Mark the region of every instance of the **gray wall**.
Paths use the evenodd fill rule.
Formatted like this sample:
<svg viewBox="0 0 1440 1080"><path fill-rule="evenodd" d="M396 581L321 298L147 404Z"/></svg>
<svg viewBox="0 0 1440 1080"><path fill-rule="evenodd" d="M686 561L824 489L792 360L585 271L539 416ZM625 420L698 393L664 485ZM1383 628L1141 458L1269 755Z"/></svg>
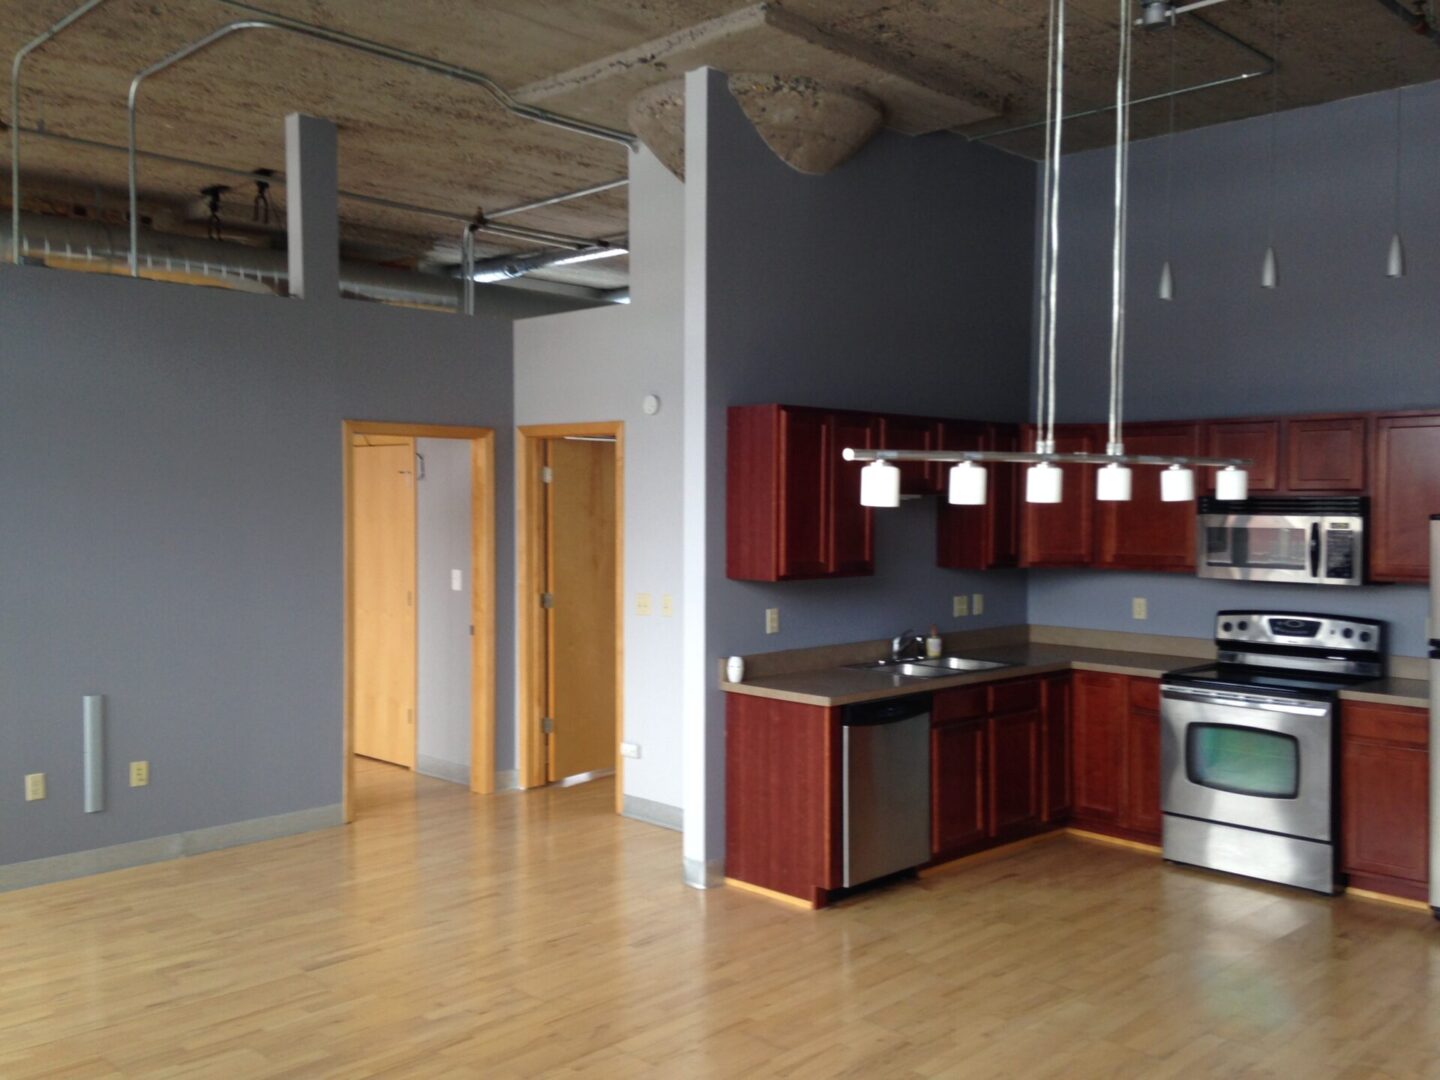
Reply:
<svg viewBox="0 0 1440 1080"><path fill-rule="evenodd" d="M511 334L509 324L355 303L295 301L117 278L3 266L0 274L0 481L7 505L0 524L0 864L338 803L341 793L342 561L341 420L355 418L494 426L498 441L498 695L502 717L512 703ZM103 814L83 815L80 790L80 698L84 693L108 695L110 804ZM49 772L50 799L23 803L22 773ZM151 786L133 791L124 785L126 761L151 760ZM513 740L503 726L496 760L513 761Z"/></svg>
<svg viewBox="0 0 1440 1080"><path fill-rule="evenodd" d="M625 795L676 808L681 804L681 622L684 601L680 570L682 420L681 377L684 232L684 188L647 149L630 155L631 304L523 321L515 327L515 421L520 425L619 420L625 423L625 511L624 738L641 745L642 758L624 762ZM652 616L638 616L634 597L641 592L652 594ZM661 411L649 417L641 410L644 397L651 392L661 397ZM675 616L661 615L661 597L672 595Z"/></svg>
<svg viewBox="0 0 1440 1080"><path fill-rule="evenodd" d="M1160 301L1155 290L1166 249L1166 139L1149 139L1133 147L1126 415L1136 420L1333 410L1406 409L1440 405L1440 187L1440 82L1405 89L1401 225L1409 253L1409 276L1392 280L1384 272L1393 227L1396 95L1377 94L1284 113L1279 116L1275 237L1281 286L1272 292L1258 287L1269 203L1269 118L1247 120L1181 134L1173 144L1173 302ZM1031 622L1209 637L1215 609L1254 604L1377 616L1391 621L1395 652L1420 655L1426 610L1425 590L1409 586L1332 589L1228 585L1166 575L1045 572L1030 577ZM1064 166L1058 371L1061 419L1104 420L1109 332L1109 271L1113 158L1107 150L1067 156ZM1151 600L1148 623L1129 618L1129 598L1144 595Z"/></svg>
<svg viewBox="0 0 1440 1080"><path fill-rule="evenodd" d="M693 73L687 89L687 263L686 286L687 500L705 499L686 511L686 579L695 615L694 581L704 580L704 615L687 627L687 709L705 702L704 719L687 726L686 858L692 878L719 856L723 706L715 686L714 659L723 655L889 636L909 626L973 627L1026 621L1026 586L1020 573L968 574L935 568L932 501L877 513L876 576L867 579L770 585L730 582L724 570L726 408L735 404L779 402L978 418L1018 419L1025 411L1030 328L1034 171L1032 163L946 135L910 139L885 132L839 169L820 177L798 174L774 156L743 115L718 72ZM950 614L953 593L985 592L986 615L957 621ZM763 612L778 605L782 633L765 635Z"/></svg>
<svg viewBox="0 0 1440 1080"><path fill-rule="evenodd" d="M471 755L472 597L472 446L469 440L417 438L416 450L425 463L416 488L417 518L417 770L458 783L469 783ZM452 572L460 572L460 589L453 588Z"/></svg>

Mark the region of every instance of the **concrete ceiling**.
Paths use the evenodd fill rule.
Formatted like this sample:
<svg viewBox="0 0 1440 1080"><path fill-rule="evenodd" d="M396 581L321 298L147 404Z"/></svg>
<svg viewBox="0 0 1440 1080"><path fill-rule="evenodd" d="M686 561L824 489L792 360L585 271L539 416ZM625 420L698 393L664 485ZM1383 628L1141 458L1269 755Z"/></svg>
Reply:
<svg viewBox="0 0 1440 1080"><path fill-rule="evenodd" d="M1043 113L1046 0L789 0L760 9L760 21L803 40L804 48L778 48L733 0L266 0L255 1L271 11L485 72L526 101L622 129L635 93L701 63L784 75L851 76L886 105L892 126L911 132L944 127L972 137L1032 122ZM515 118L476 88L298 37L263 31L236 35L145 84L139 142L149 150L239 170L283 167L282 117L293 110L334 118L340 129L343 189L471 216L625 176L624 148ZM1227 0L1200 13L1215 29L1188 15L1179 29L1138 35L1135 94L1160 93L1174 83L1184 85L1269 69L1265 58L1234 39L1280 58L1281 78L1259 77L1175 99L1181 130L1265 112L1276 86L1284 109L1440 77L1440 47L1410 30L1392 8L1413 11L1413 0L1281 0L1283 25L1276 41L1271 0ZM23 126L120 146L126 143L126 91L135 71L242 14L210 0L110 0L28 61L20 110ZM27 209L124 221L125 155L30 136L24 146ZM147 161L141 167L142 210L162 230L204 233L195 195L210 184L231 184L221 217L231 237L266 244L271 236L249 227L253 185L210 169ZM406 265L457 260L459 224L423 214L349 201L341 205L347 254ZM1106 105L1112 96L1116 14L1114 0L1070 0L1067 105L1071 111ZM623 236L626 226L625 188L508 218L508 223L590 238ZM0 0L0 55L7 55L75 7L78 0ZM625 284L625 259L614 259L547 272L552 279L604 288ZM1103 115L1067 125L1067 150L1107 144L1112 121ZM1137 138L1164 131L1170 110L1160 103L1137 108L1132 122ZM1042 143L1034 130L993 139L1003 149L1037 157ZM535 249L535 243L482 236L480 255ZM713 29L742 25L749 37Z"/></svg>

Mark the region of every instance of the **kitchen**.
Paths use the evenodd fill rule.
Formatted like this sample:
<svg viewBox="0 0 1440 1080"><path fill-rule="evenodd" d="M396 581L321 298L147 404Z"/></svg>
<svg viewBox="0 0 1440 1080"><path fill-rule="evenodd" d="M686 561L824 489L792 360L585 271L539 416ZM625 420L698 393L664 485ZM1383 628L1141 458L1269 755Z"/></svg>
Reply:
<svg viewBox="0 0 1440 1080"><path fill-rule="evenodd" d="M1311 612L1386 623L1385 693L1342 693L1338 756L1337 835L1350 888L1426 905L1428 814L1426 650L1429 512L1439 509L1435 417L1440 385L1419 325L1433 321L1413 290L1421 265L1413 248L1406 276L1387 275L1391 206L1374 204L1371 169L1341 161L1340 145L1365 145L1396 118L1394 95L1135 144L1131 201L1127 453L1246 459L1251 499L1366 499L1363 586L1315 586L1197 576L1198 500L1169 504L1159 498L1156 469L1135 467L1132 502L1097 502L1093 486L1101 463L1069 464L1060 505L1026 504L1013 476L1024 463L989 462L991 499L984 508L950 505L944 493L953 461L901 462L901 507L873 510L874 580L865 580L864 538L854 541L859 479L830 517L840 541L787 582L784 563L818 551L827 514L802 501L795 513L810 517L790 552L780 518L750 518L777 543L769 554L747 548L719 592L729 594L707 677L722 688L730 739L767 708L839 709L880 674L845 671L844 665L881 659L901 627L942 626L945 653L1016 664L997 672L891 686L888 695L934 692L935 760L943 751L938 717L948 708L956 729L1026 716L1021 775L1041 777L1021 803L1032 832L1057 823L1161 847L1160 676L1215 657L1220 611ZM918 450L1029 449L1033 383L1007 394L999 359L977 380L960 359L959 391L976 404L942 419L875 379L838 370L823 396L780 373L734 380L725 453L734 454L736 410L794 404L799 440L815 436L803 408L832 408L831 445ZM1107 439L1104 417L1112 298L1109 271L1114 153L1097 151L1068 156L1060 258L1057 452L1104 453ZM794 891L813 904L843 879L839 782L828 783L829 799L794 819L823 842ZM1067 695L1071 740L1105 727L1098 795L1074 746L1068 768L1045 769L1047 702ZM941 842L941 803L935 802L925 861L1015 834L982 790L969 822L955 816L954 842ZM729 511L767 504L784 513L786 473L766 473L764 450L730 473ZM842 756L837 722L828 748L791 731L821 785ZM990 296L983 273L1000 273L1004 255L987 245L959 291ZM1406 131L1405 169L1436 164L1434 142ZM997 736L988 730L948 754L968 769ZM823 491L827 473L802 454L797 475L807 493ZM733 652L746 662L743 688L717 676L716 663ZM1007 703L984 699L1023 677L1041 683ZM751 873L736 852L727 830L725 873L733 882ZM1403 95L1408 124L1435 98L1413 87ZM1268 233L1279 256L1278 287L1265 286ZM1064 650L1104 650L1089 671ZM896 355L897 381L909 357L900 327ZM929 370L920 379L933 396L945 375ZM1360 815L1364 805L1399 815L1398 822ZM1197 469L1199 498L1217 469ZM743 753L726 743L731 778ZM1156 295L1162 264L1173 294ZM1284 151L1273 169L1266 153L1277 141ZM761 759L779 751L764 742L752 744ZM938 700L968 690L969 705ZM1379 790L1368 804L1344 794ZM1282 199L1267 188L1278 167ZM982 526L946 528L966 515ZM843 355L839 334L819 331ZM786 342L801 336L768 324ZM846 623L871 631L843 636Z"/></svg>

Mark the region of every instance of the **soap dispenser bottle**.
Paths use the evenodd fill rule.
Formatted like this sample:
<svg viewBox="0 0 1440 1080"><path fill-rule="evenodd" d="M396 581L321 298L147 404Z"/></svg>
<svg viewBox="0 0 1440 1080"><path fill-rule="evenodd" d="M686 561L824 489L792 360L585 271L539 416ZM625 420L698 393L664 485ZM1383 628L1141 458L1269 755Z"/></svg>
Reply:
<svg viewBox="0 0 1440 1080"><path fill-rule="evenodd" d="M933 659L942 656L943 642L936 625L932 624L928 635L925 640L926 657Z"/></svg>

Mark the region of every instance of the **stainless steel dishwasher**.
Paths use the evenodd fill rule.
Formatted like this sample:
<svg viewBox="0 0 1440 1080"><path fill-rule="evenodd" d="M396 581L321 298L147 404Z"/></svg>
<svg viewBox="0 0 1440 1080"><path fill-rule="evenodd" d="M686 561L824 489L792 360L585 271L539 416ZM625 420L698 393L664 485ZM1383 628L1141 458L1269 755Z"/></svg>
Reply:
<svg viewBox="0 0 1440 1080"><path fill-rule="evenodd" d="M843 885L849 887L923 864L930 859L930 699L927 695L848 706L842 713L843 752L842 757Z"/></svg>

